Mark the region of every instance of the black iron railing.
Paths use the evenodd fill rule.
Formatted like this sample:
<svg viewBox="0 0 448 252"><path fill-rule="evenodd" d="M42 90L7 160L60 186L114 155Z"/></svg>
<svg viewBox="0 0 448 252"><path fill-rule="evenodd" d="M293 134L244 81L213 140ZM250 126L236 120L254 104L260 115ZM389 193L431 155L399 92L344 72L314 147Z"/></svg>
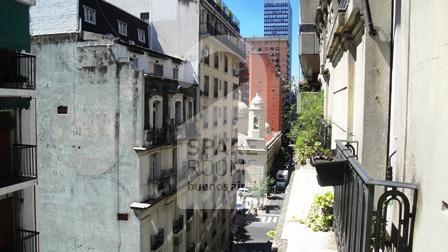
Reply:
<svg viewBox="0 0 448 252"><path fill-rule="evenodd" d="M200 34L202 35L209 36L213 36L223 44L239 55L243 58L245 58L245 47L244 43L240 38L230 35L223 34L222 32L217 29L210 23L201 23L200 28Z"/></svg>
<svg viewBox="0 0 448 252"><path fill-rule="evenodd" d="M16 236L14 241L10 243L3 246L0 246L0 251L15 252L34 252L38 251L38 237L39 233L38 232L20 229L18 229L16 233Z"/></svg>
<svg viewBox="0 0 448 252"><path fill-rule="evenodd" d="M381 180L372 179L367 173L357 159L354 148L338 140L336 141L337 149L337 159L346 160L346 170L344 176L344 184L334 187L335 194L334 211L334 229L339 250L343 252L354 251L360 252L375 251L388 251L387 248L391 251L412 251L413 230L415 219L418 190L415 184ZM387 211L393 208L399 213L393 211Z"/></svg>
<svg viewBox="0 0 448 252"><path fill-rule="evenodd" d="M36 145L14 144L12 149L13 157L13 161L14 175L18 177L31 178L37 178L36 150Z"/></svg>
<svg viewBox="0 0 448 252"><path fill-rule="evenodd" d="M176 127L174 126L168 126L168 127L157 129L149 129L145 130L146 138L146 142L147 142L149 146L155 146L166 145L175 144L176 142Z"/></svg>
<svg viewBox="0 0 448 252"><path fill-rule="evenodd" d="M328 149L331 149L331 141L332 127L330 122L323 119L321 119L320 122L320 129L319 136L322 146Z"/></svg>
<svg viewBox="0 0 448 252"><path fill-rule="evenodd" d="M158 232L157 234L153 235L150 236L151 244L151 250L156 250L162 246L164 242L164 230L162 227Z"/></svg>
<svg viewBox="0 0 448 252"><path fill-rule="evenodd" d="M27 54L12 52L4 50L0 50L0 88L28 89L35 90L35 56Z"/></svg>
<svg viewBox="0 0 448 252"><path fill-rule="evenodd" d="M179 217L177 219L173 220L173 233L176 234L180 232L183 228L184 224L184 217L183 215L179 215Z"/></svg>

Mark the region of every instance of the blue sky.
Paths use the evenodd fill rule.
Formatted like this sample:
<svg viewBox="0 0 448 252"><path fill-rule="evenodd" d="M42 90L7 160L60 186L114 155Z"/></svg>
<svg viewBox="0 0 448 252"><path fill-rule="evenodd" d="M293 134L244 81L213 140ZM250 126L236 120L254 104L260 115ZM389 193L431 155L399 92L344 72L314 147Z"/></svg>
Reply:
<svg viewBox="0 0 448 252"><path fill-rule="evenodd" d="M240 21L241 34L245 37L258 36L264 36L264 13L263 8L264 4L264 0L226 0L224 1ZM291 71L296 81L299 80L298 48L298 16L299 12L298 5L298 0L290 0L292 9L293 16L292 21L292 50L291 55L292 65Z"/></svg>

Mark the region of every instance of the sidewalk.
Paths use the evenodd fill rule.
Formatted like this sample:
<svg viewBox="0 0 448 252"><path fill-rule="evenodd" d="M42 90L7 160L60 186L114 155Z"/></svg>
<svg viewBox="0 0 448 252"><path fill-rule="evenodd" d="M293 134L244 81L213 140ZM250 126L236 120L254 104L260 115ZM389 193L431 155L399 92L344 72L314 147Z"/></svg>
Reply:
<svg viewBox="0 0 448 252"><path fill-rule="evenodd" d="M314 232L303 224L301 224L296 220L306 218L314 196L321 193L332 190L332 187L321 187L317 184L315 168L307 164L294 171L291 176L291 181L287 190L287 197L284 203L284 210L282 212L278 226L278 232L273 245L278 248L278 251L283 252L336 252L337 249L333 232Z"/></svg>

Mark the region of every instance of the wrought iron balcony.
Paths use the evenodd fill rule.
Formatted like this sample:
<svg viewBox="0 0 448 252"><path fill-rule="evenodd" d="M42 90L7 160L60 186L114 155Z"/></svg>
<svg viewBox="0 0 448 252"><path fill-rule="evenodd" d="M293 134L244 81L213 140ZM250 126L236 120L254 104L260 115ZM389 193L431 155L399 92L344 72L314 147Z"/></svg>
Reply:
<svg viewBox="0 0 448 252"><path fill-rule="evenodd" d="M244 58L246 57L245 52L245 45L243 41L238 37L231 35L224 34L216 28L210 23L201 23L200 26L200 35L205 36L212 36L230 49L241 57Z"/></svg>
<svg viewBox="0 0 448 252"><path fill-rule="evenodd" d="M36 149L36 145L13 144L12 149L12 155L11 170L4 172L9 175L0 176L0 188L6 187L17 184L26 182L37 179Z"/></svg>
<svg viewBox="0 0 448 252"><path fill-rule="evenodd" d="M183 228L184 224L184 217L183 215L179 215L179 217L177 219L173 220L173 232L174 234L178 234Z"/></svg>
<svg viewBox="0 0 448 252"><path fill-rule="evenodd" d="M165 128L155 129L149 129L145 130L145 146L150 147L175 144L176 142L176 127L174 126L163 127Z"/></svg>
<svg viewBox="0 0 448 252"><path fill-rule="evenodd" d="M336 141L337 149L336 159L346 161L346 167L342 184L334 187L335 194L334 205L334 224L333 224L339 251L358 251L362 252L373 251L412 251L413 231L416 213L416 208L418 189L416 184L372 179L357 160L355 148L338 140ZM388 211L397 203L396 211Z"/></svg>
<svg viewBox="0 0 448 252"><path fill-rule="evenodd" d="M177 189L177 173L176 169L172 168L170 169L165 169L161 170L160 175L151 177L148 182L149 186L149 199L152 200L156 200L162 197L175 193Z"/></svg>
<svg viewBox="0 0 448 252"><path fill-rule="evenodd" d="M27 54L7 51L5 50L0 50L0 88L24 89L28 89L35 90L35 56Z"/></svg>
<svg viewBox="0 0 448 252"><path fill-rule="evenodd" d="M37 252L38 250L37 243L38 245L38 237L39 233L38 232L20 229L17 229L15 240L11 242L2 246L0 246L0 251L21 252Z"/></svg>
<svg viewBox="0 0 448 252"><path fill-rule="evenodd" d="M225 19L239 32L240 32L240 22L233 14L224 2L223 0L208 0L208 1L221 16Z"/></svg>
<svg viewBox="0 0 448 252"><path fill-rule="evenodd" d="M150 236L151 244L151 250L154 251L158 249L163 245L164 241L164 229L162 228L160 228L157 234L153 235Z"/></svg>
<svg viewBox="0 0 448 252"><path fill-rule="evenodd" d="M198 123L195 121L187 121L178 127L176 131L177 135L177 140L183 139L187 139L197 137L199 134L198 127Z"/></svg>

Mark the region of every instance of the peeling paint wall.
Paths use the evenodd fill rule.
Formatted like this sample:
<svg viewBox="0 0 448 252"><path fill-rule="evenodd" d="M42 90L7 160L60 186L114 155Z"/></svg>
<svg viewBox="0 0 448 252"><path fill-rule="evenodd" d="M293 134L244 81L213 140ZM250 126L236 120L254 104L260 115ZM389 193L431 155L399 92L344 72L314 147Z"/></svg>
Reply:
<svg viewBox="0 0 448 252"><path fill-rule="evenodd" d="M30 29L31 35L57 34L62 33L70 32L74 32L79 30L78 9L78 0L38 0L35 6L30 7L30 21L31 19Z"/></svg>
<svg viewBox="0 0 448 252"><path fill-rule="evenodd" d="M134 70L131 62L118 62L113 49L123 47L110 41L92 42L78 42L74 35L60 35L63 37L53 36L34 37L33 50L37 57L38 115L38 158L39 184L37 188L38 201L37 205L38 227L40 231L40 251L139 251L139 242L139 232L139 222L128 206L139 197L139 180L138 158L133 148L142 136L142 121L143 77L141 73ZM117 213L129 213L129 221L117 221ZM67 114L58 114L58 106L67 106Z"/></svg>

